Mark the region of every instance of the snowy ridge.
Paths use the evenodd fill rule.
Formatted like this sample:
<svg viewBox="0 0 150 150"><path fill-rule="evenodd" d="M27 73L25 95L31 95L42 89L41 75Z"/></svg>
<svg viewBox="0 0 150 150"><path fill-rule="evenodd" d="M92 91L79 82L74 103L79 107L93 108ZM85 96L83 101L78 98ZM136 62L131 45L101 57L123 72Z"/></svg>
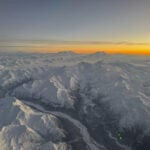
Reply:
<svg viewBox="0 0 150 150"><path fill-rule="evenodd" d="M90 149L94 150L105 149L105 148L97 143L92 139L91 138L88 132L86 127L85 127L78 121L72 118L66 114L60 112L50 111L45 110L45 109L38 105L36 105L32 103L28 102L23 102L29 106L31 106L36 109L42 112L47 113L53 114L53 115L67 119L77 126L77 128L81 129L80 130L80 134L81 133L85 142L89 147Z"/></svg>
<svg viewBox="0 0 150 150"><path fill-rule="evenodd" d="M55 150L99 150L148 150L149 146L146 142L150 140L150 57L145 57L117 55L107 55L102 53L98 53L90 55L81 55L68 52L63 53L47 54L5 53L1 53L0 58L0 131L0 142L3 146L3 150L13 149L20 150L36 149ZM75 129L76 133L71 132L71 128Z"/></svg>
<svg viewBox="0 0 150 150"><path fill-rule="evenodd" d="M63 131L60 127L59 122L57 118L50 114L46 114L39 112L37 112L25 105L19 100L10 98L2 100L1 99L1 104L3 104L1 111L0 120L3 120L3 124L1 121L0 141L2 150L3 149L25 149L23 150L32 149L40 149L42 150L43 148L48 150L51 146L51 149L57 149L56 147L60 147L58 149L63 150L67 149L67 145L66 144L61 142L63 137L65 136ZM5 119L2 117L5 116ZM56 144L57 141L57 146Z"/></svg>

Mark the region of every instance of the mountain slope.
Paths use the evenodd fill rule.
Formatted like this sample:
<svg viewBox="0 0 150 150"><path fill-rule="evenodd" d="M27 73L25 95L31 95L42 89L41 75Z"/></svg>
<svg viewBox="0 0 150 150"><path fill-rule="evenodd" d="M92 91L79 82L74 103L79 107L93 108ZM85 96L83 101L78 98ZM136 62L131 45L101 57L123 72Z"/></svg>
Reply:
<svg viewBox="0 0 150 150"><path fill-rule="evenodd" d="M3 150L12 149L21 150L31 149L66 150L70 149L77 150L130 150L150 150L150 132L150 58L146 57L115 55L108 55L99 53L90 55L79 55L68 52L55 54L30 54L18 53L14 54L4 53L0 56L0 110L0 142L3 146Z"/></svg>

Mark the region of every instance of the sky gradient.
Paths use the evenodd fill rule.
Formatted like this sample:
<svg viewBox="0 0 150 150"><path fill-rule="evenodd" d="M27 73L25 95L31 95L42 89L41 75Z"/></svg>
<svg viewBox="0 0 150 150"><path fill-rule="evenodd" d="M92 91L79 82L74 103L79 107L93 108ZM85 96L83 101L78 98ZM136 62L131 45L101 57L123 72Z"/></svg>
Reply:
<svg viewBox="0 0 150 150"><path fill-rule="evenodd" d="M39 52L54 52L59 51L70 50L75 51L81 53L90 53L98 51L104 51L110 53L146 54L150 54L150 0L1 0L0 7L0 51L26 51L30 52L34 51Z"/></svg>

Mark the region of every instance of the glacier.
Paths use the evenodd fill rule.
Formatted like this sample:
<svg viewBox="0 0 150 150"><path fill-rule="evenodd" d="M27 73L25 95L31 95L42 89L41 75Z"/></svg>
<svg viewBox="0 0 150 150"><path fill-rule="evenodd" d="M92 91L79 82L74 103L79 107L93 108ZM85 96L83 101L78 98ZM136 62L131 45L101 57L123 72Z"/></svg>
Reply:
<svg viewBox="0 0 150 150"><path fill-rule="evenodd" d="M0 144L2 150L149 150L150 148L150 61L150 56L114 55L109 55L104 53L86 54L78 54L71 52L50 53L46 54L39 53L9 52L0 52Z"/></svg>

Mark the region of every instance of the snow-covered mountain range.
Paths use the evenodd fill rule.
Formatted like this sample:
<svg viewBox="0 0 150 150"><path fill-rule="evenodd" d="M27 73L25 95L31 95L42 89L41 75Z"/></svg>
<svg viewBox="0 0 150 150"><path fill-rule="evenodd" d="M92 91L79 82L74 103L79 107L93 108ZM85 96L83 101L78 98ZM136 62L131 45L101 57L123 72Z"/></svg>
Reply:
<svg viewBox="0 0 150 150"><path fill-rule="evenodd" d="M0 140L1 150L149 150L150 148L150 61L150 56L144 56L109 55L103 53L98 53L86 55L82 54L76 54L72 52L66 52L47 54L23 53L9 53L1 52L0 55Z"/></svg>

